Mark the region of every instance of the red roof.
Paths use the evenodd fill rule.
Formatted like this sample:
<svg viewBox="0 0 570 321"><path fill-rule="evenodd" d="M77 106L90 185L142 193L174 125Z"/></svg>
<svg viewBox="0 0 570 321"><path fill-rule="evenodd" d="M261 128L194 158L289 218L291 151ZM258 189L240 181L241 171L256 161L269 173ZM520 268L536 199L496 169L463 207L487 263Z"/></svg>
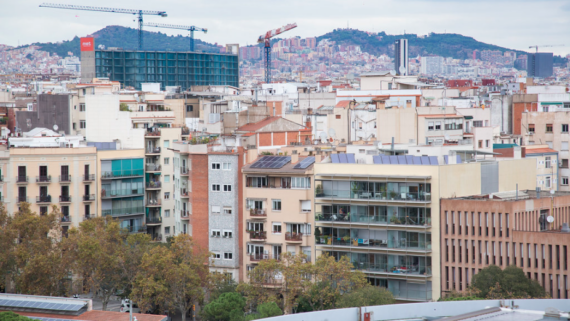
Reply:
<svg viewBox="0 0 570 321"><path fill-rule="evenodd" d="M344 108L348 107L351 101L349 100L341 100L343 101L339 101L336 105L335 108Z"/></svg>
<svg viewBox="0 0 570 321"><path fill-rule="evenodd" d="M60 319L76 320L89 321L106 321L110 320L117 321L129 321L129 313L116 312L110 311L106 311L92 310L81 314L77 316L71 315L52 314L42 313L38 313L18 311L16 313L26 316L34 317L38 317ZM155 315L149 314L133 313L133 319L136 315L136 319L140 321L158 321L165 320L167 316L165 315Z"/></svg>
<svg viewBox="0 0 570 321"><path fill-rule="evenodd" d="M237 129L237 131L256 131L273 122L282 117L279 117L274 116L272 117L268 117L263 120L259 121L259 122L247 124Z"/></svg>
<svg viewBox="0 0 570 321"><path fill-rule="evenodd" d="M529 148L525 149L525 154L535 154L552 153L558 153L557 151L550 148L544 148L528 149Z"/></svg>

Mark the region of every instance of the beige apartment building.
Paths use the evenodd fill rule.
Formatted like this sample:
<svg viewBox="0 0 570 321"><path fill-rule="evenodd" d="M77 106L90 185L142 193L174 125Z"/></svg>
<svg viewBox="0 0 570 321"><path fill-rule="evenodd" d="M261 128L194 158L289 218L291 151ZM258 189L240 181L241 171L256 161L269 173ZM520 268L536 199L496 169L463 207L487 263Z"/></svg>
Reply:
<svg viewBox="0 0 570 321"><path fill-rule="evenodd" d="M94 198L100 182L96 180L94 175L97 171L97 153L95 147L57 148L12 148L8 151L10 162L4 175L9 188L4 196L4 201L9 212L13 213L17 211L19 202L29 202L33 211L40 214L51 212L51 206L55 205L60 208L62 215L61 222L64 232L72 225L77 226L84 220L92 217L97 211L98 205Z"/></svg>
<svg viewBox="0 0 570 321"><path fill-rule="evenodd" d="M295 254L304 253L309 261L314 261L314 224L313 207L314 193L312 181L315 157L302 157L295 154L289 156L261 156L254 162L243 167L244 224L245 234L243 240L243 267L244 279L247 280L247 271L252 270L261 260L272 259L280 260L282 254L287 252Z"/></svg>
<svg viewBox="0 0 570 321"><path fill-rule="evenodd" d="M520 188L534 189L536 185L536 159L507 160L499 162L479 162L443 165L434 165L434 157L404 156L410 163L382 164L376 155L371 163L350 163L350 157L346 158L338 154L313 165L315 198L314 210L316 229L315 233L316 256L326 253L339 259L345 255L353 262L354 268L365 273L371 284L388 288L399 301L436 301L441 295L440 238L440 223L437 218L440 211L440 197L454 197L512 190L518 182Z"/></svg>

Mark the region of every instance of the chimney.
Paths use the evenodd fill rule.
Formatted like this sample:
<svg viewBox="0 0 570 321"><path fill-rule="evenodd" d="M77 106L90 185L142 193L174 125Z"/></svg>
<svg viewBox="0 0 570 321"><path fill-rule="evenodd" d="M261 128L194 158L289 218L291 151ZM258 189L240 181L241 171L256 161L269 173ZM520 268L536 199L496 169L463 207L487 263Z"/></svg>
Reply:
<svg viewBox="0 0 570 321"><path fill-rule="evenodd" d="M513 149L513 155L514 159L521 159L522 157L522 151L520 146L514 146Z"/></svg>
<svg viewBox="0 0 570 321"><path fill-rule="evenodd" d="M318 155L315 155L315 163L320 163L322 159L322 157L319 153Z"/></svg>
<svg viewBox="0 0 570 321"><path fill-rule="evenodd" d="M297 154L292 154L291 157L291 164L295 164L298 163L299 157L299 155Z"/></svg>

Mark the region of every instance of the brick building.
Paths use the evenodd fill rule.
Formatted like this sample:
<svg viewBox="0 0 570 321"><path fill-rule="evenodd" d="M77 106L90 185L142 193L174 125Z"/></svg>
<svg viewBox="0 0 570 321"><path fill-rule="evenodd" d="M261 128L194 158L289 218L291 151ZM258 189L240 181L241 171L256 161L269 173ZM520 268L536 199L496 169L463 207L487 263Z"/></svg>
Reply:
<svg viewBox="0 0 570 321"><path fill-rule="evenodd" d="M463 291L470 285L472 277L482 269L490 265L496 265L502 268L512 265L522 268L529 279L537 280L553 298L569 298L568 269L568 248L570 244L570 231L567 226L570 219L570 193L566 192L547 193L527 190L517 192L509 192L441 200L440 222L441 252L441 289L443 294L452 290Z"/></svg>

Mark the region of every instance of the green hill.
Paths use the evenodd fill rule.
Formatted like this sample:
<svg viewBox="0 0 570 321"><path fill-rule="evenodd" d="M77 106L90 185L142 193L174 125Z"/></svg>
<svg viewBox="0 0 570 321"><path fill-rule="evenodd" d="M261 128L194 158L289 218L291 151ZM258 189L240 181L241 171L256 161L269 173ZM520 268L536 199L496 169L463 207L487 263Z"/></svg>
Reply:
<svg viewBox="0 0 570 321"><path fill-rule="evenodd" d="M107 47L119 47L128 50L138 50L138 29L129 28L120 26L108 26L92 34L95 39L95 46L104 45ZM143 30L144 50L189 51L190 36L169 36L160 32L152 32L147 30ZM33 45L41 46L41 50L47 51L51 53L55 53L61 57L68 57L68 52L72 52L76 57L80 55L79 37L75 36L72 40L64 41L57 43L34 43ZM200 32L195 32L195 49L207 52L219 52L219 48L212 44L207 43L196 38L204 34ZM181 32L186 34L186 31L180 30Z"/></svg>

